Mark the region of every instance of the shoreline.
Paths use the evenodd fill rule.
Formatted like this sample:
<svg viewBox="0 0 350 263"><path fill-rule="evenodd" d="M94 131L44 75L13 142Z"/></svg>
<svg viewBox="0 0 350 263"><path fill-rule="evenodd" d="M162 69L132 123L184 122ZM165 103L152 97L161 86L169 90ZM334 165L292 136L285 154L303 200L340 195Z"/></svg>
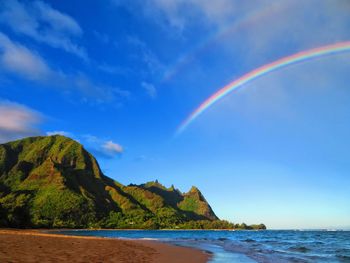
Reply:
<svg viewBox="0 0 350 263"><path fill-rule="evenodd" d="M52 233L50 229L0 229L0 262L9 262L50 262L54 261L87 262L129 262L162 263L160 262L175 263L185 262L192 263L201 263L208 262L211 256L207 251L192 248L173 245L151 240L135 240L85 236L77 236ZM47 231L51 233L45 233L41 231Z"/></svg>
<svg viewBox="0 0 350 263"><path fill-rule="evenodd" d="M88 229L80 228L62 228L57 229L22 229L25 230L34 230L42 231L53 232L58 231L56 232L63 231L185 231L219 231L217 232L224 231L242 231L240 230L242 229L236 230L238 229L134 229L136 228L130 229L123 229L103 228L86 228ZM241 230L243 231L262 231L264 230Z"/></svg>

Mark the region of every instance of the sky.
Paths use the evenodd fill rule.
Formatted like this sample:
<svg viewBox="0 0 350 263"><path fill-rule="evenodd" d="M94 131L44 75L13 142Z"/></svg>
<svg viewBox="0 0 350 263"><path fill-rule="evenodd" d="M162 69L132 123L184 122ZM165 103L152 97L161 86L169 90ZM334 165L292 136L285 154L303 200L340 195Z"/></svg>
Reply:
<svg viewBox="0 0 350 263"><path fill-rule="evenodd" d="M215 103L179 134L175 134L180 124L207 98L230 82L259 67L298 52L350 40L350 2L346 0L314 0L304 1L282 0L275 3L265 0L240 1L236 0L139 0L43 1L0 0L0 143L31 136L61 134L77 140L96 157L106 175L124 184L145 182L157 179L167 187L173 184L185 193L193 184L200 189L218 216L234 222L265 223L268 228L350 228L350 163L349 159L350 109L350 52L342 52L298 63L265 75L244 85Z"/></svg>

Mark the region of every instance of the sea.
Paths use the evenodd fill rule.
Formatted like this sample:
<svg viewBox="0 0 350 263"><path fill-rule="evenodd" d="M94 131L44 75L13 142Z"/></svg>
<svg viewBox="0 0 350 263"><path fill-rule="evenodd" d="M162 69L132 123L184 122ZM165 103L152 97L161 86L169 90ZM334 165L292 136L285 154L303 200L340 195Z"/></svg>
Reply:
<svg viewBox="0 0 350 263"><path fill-rule="evenodd" d="M206 251L212 255L210 263L236 262L248 263L261 262L324 262L350 262L350 231L318 231L284 230L246 231L232 231L220 230L216 231L208 230L63 230L58 233L69 235L91 236L126 239L133 239L154 240L179 246L192 247Z"/></svg>

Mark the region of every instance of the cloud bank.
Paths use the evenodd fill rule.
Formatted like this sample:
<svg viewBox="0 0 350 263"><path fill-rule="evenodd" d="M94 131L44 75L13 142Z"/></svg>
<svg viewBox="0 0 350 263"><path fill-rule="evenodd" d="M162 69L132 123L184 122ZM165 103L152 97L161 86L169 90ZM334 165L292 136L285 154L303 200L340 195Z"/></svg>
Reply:
<svg viewBox="0 0 350 263"><path fill-rule="evenodd" d="M44 58L34 51L12 40L6 35L0 32L0 68L14 75L19 76L25 79L36 82L40 84L55 88L67 94L74 92L78 92L84 101L93 101L99 103L106 102L110 102L119 97L128 97L130 93L117 87L113 87L106 85L95 83L84 74L79 72L75 74L68 74L61 71L61 70L52 68Z"/></svg>
<svg viewBox="0 0 350 263"><path fill-rule="evenodd" d="M81 36L83 32L77 21L70 16L59 11L42 1L25 2L14 0L5 0L0 6L2 10L0 13L0 23L4 24L10 28L14 32L18 34L22 34L33 39L38 42L46 44L54 48L58 48L82 58L88 61L88 57L84 48L75 43L75 39Z"/></svg>
<svg viewBox="0 0 350 263"><path fill-rule="evenodd" d="M24 46L11 40L4 34L0 32L0 59L1 67L9 72L17 74L22 76L30 80L41 81L47 80L53 76L53 72L42 57Z"/></svg>

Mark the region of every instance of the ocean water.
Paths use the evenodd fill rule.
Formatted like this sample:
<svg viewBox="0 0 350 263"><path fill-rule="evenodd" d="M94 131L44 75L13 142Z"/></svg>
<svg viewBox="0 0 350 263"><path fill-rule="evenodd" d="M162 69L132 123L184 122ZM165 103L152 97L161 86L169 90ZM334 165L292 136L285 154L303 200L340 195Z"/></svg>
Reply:
<svg viewBox="0 0 350 263"><path fill-rule="evenodd" d="M59 233L71 235L94 236L114 238L135 239L147 239L160 241L181 246L193 247L208 251L214 255L210 262L214 263L223 262L241 262L245 263L260 262L350 262L350 231L289 231L285 230L281 231L274 230L258 231L218 231L196 230L90 230L71 230L67 231L59 231Z"/></svg>

